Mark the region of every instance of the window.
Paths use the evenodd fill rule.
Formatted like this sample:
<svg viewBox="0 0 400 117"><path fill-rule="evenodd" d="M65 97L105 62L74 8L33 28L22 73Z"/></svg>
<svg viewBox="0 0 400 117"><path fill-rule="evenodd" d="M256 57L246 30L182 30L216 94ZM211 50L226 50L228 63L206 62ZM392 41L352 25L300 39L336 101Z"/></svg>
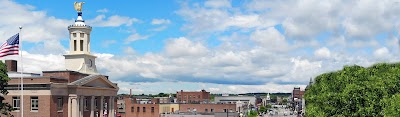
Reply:
<svg viewBox="0 0 400 117"><path fill-rule="evenodd" d="M84 110L87 111L89 106L89 102L87 101L90 101L86 98L84 98Z"/></svg>
<svg viewBox="0 0 400 117"><path fill-rule="evenodd" d="M131 107L131 112L134 112L134 107Z"/></svg>
<svg viewBox="0 0 400 117"><path fill-rule="evenodd" d="M77 40L74 40L74 51L78 50L77 49Z"/></svg>
<svg viewBox="0 0 400 117"><path fill-rule="evenodd" d="M210 112L214 112L214 109L211 109Z"/></svg>
<svg viewBox="0 0 400 117"><path fill-rule="evenodd" d="M84 33L80 33L80 37L83 38L84 37Z"/></svg>
<svg viewBox="0 0 400 117"><path fill-rule="evenodd" d="M75 33L73 33L73 37L76 37L78 35Z"/></svg>
<svg viewBox="0 0 400 117"><path fill-rule="evenodd" d="M94 101L95 105L95 109L98 109L98 101L96 97Z"/></svg>
<svg viewBox="0 0 400 117"><path fill-rule="evenodd" d="M20 110L20 98L18 97L12 97L13 99L13 109L16 110Z"/></svg>
<svg viewBox="0 0 400 117"><path fill-rule="evenodd" d="M205 109L206 114L208 111L208 109Z"/></svg>
<svg viewBox="0 0 400 117"><path fill-rule="evenodd" d="M140 112L140 107L137 107L137 112Z"/></svg>
<svg viewBox="0 0 400 117"><path fill-rule="evenodd" d="M187 111L190 112L191 111L190 108L187 108Z"/></svg>
<svg viewBox="0 0 400 117"><path fill-rule="evenodd" d="M146 112L146 107L143 107L143 112Z"/></svg>
<svg viewBox="0 0 400 117"><path fill-rule="evenodd" d="M31 111L38 111L38 97L31 97Z"/></svg>
<svg viewBox="0 0 400 117"><path fill-rule="evenodd" d="M154 107L151 107L151 112L154 112Z"/></svg>
<svg viewBox="0 0 400 117"><path fill-rule="evenodd" d="M83 40L80 40L80 51L83 51Z"/></svg>
<svg viewBox="0 0 400 117"><path fill-rule="evenodd" d="M228 109L223 109L225 113L226 111L227 113Z"/></svg>
<svg viewBox="0 0 400 117"><path fill-rule="evenodd" d="M57 100L57 109L58 111L62 111L63 109L63 101L62 97L58 97Z"/></svg>

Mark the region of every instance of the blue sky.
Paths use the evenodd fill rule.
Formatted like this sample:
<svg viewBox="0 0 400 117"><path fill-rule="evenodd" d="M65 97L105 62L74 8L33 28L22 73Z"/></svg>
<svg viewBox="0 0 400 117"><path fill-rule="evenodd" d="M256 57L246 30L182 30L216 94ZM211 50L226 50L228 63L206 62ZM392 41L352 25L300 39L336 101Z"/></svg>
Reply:
<svg viewBox="0 0 400 117"><path fill-rule="evenodd" d="M91 25L93 29L91 36L91 52L98 57L96 61L97 69L103 74L110 76L110 80L119 84L121 93L127 93L131 88L136 93L155 93L164 92L171 93L181 90L198 90L205 89L214 93L278 92L289 92L295 86L305 87L310 79L322 73L338 70L345 65L360 65L366 67L379 62L395 62L399 61L398 34L400 24L399 5L394 1L375 1L371 0L355 1L342 0L334 1L305 0L301 1L293 0L284 1L274 0L210 0L202 1L170 0L113 1L103 0L86 0L83 9L83 16L87 25ZM0 3L0 38L4 40L18 31L18 25L25 26L21 35L24 46L24 59L28 63L23 67L29 72L36 72L65 69L63 55L69 51L67 26L73 24L77 16L72 0L56 1L6 0ZM16 57L7 57L11 59Z"/></svg>

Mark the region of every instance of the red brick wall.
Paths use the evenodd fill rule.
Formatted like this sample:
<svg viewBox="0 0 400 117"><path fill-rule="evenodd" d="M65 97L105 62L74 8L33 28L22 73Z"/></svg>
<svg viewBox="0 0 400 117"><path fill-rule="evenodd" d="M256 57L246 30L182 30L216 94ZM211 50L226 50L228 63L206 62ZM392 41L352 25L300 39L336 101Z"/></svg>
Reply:
<svg viewBox="0 0 400 117"><path fill-rule="evenodd" d="M72 82L84 77L88 76L88 74L83 74L78 72L70 71L43 71L43 76L49 76L54 77L65 78L69 80L69 82Z"/></svg>
<svg viewBox="0 0 400 117"><path fill-rule="evenodd" d="M200 103L204 101L209 101L210 99L210 92L205 92L207 91L203 90L199 92L185 92L181 90L182 91L178 92L177 93L178 102L183 103L185 100L185 103L196 103L200 102Z"/></svg>
<svg viewBox="0 0 400 117"><path fill-rule="evenodd" d="M51 117L68 117L68 96L59 96L53 95L52 97L51 95L50 107L51 105L50 109L50 113ZM58 113L58 108L56 107L58 107L57 103L58 101L58 97L62 97L63 101L63 110L59 112Z"/></svg>
<svg viewBox="0 0 400 117"><path fill-rule="evenodd" d="M159 104L133 104L131 100L132 99L126 98L123 100L125 101L125 105L126 109L125 114L122 114L122 117L159 117ZM147 108L145 112L143 112L143 107ZM154 107L154 111L152 113L151 108ZM132 113L131 109L133 106L134 110ZM138 113L137 107L141 108L140 109Z"/></svg>
<svg viewBox="0 0 400 117"><path fill-rule="evenodd" d="M48 84L50 82L50 78L42 77L44 78L36 78L38 77L34 78L25 78L27 77L23 78L24 85L25 84ZM7 83L12 84L20 84L20 78L11 78L11 80Z"/></svg>
<svg viewBox="0 0 400 117"><path fill-rule="evenodd" d="M36 112L31 112L31 96L25 95L24 98L24 116L31 117L51 117L49 111L50 113L50 109L51 101L50 103L51 97L49 96L38 96L39 102L39 110ZM11 104L12 104L12 96L9 96L9 95L4 98L7 99L3 102L7 102ZM19 117L21 113L19 112L12 112L10 113L16 117Z"/></svg>

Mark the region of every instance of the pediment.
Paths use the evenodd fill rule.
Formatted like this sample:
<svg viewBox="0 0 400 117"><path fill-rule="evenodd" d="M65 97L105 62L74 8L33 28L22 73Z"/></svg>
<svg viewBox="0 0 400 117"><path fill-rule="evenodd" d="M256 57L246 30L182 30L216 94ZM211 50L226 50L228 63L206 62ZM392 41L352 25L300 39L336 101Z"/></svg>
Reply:
<svg viewBox="0 0 400 117"><path fill-rule="evenodd" d="M88 76L78 80L71 83L69 84L71 85L75 85L83 87L88 87L105 88L113 88L117 89L119 88L105 77L106 76L100 75L92 75Z"/></svg>

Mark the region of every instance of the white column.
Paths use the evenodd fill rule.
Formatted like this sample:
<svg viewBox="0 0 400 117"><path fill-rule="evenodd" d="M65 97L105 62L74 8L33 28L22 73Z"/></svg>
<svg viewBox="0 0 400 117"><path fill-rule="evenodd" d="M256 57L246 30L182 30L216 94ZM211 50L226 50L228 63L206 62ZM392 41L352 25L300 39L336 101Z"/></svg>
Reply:
<svg viewBox="0 0 400 117"><path fill-rule="evenodd" d="M103 113L104 106L103 103L104 105L104 96L101 96L100 101L100 114L99 112L100 117L104 117L103 116L104 111Z"/></svg>
<svg viewBox="0 0 400 117"><path fill-rule="evenodd" d="M84 96L80 96L80 105L79 103L80 110L79 114L80 116L78 117L83 117L83 113L84 109L83 110L84 102L83 103Z"/></svg>
<svg viewBox="0 0 400 117"><path fill-rule="evenodd" d="M94 117L94 100L95 96L91 96L91 108L90 106L91 110L90 117Z"/></svg>
<svg viewBox="0 0 400 117"><path fill-rule="evenodd" d="M112 104L111 106L112 99L111 98L113 97L109 96L108 100L109 98L107 107L108 109L108 114L107 112L108 116L108 117L112 117L113 113L112 115L111 110Z"/></svg>
<svg viewBox="0 0 400 117"><path fill-rule="evenodd" d="M114 117L115 110L114 109L114 98L116 97L111 97L111 113L112 117Z"/></svg>
<svg viewBox="0 0 400 117"><path fill-rule="evenodd" d="M78 108L77 104L78 106L77 102L78 104L77 97L72 97L71 100L72 101L71 108L71 117L77 117L78 110L77 106Z"/></svg>
<svg viewBox="0 0 400 117"><path fill-rule="evenodd" d="M68 104L67 102L68 108L68 117L72 117L71 110L72 110L71 106L72 102L72 98L70 95L68 98Z"/></svg>

